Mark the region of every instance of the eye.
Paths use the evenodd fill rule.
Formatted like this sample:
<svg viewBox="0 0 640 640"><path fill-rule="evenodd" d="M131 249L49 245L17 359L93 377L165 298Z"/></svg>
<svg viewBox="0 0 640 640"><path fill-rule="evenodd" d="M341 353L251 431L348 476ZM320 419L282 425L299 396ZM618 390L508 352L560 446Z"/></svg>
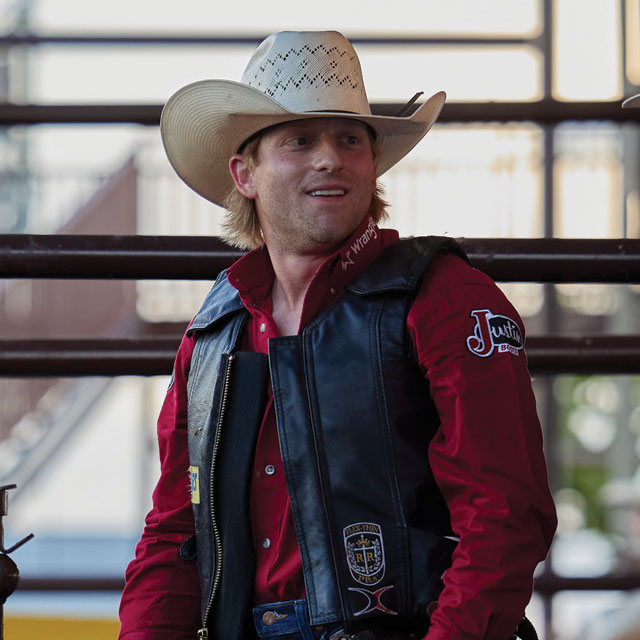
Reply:
<svg viewBox="0 0 640 640"><path fill-rule="evenodd" d="M309 144L309 140L307 136L301 135L297 135L291 137L288 141L289 145L298 147L305 146Z"/></svg>
<svg viewBox="0 0 640 640"><path fill-rule="evenodd" d="M355 145L359 143L360 139L358 135L352 134L348 134L350 135L345 136L345 142L349 145Z"/></svg>

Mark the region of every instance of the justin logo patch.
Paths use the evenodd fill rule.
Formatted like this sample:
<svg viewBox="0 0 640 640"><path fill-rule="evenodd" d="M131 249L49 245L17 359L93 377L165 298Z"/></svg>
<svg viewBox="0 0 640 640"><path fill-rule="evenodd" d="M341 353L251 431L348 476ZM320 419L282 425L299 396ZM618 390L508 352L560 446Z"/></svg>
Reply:
<svg viewBox="0 0 640 640"><path fill-rule="evenodd" d="M494 314L488 309L472 310L470 315L474 318L476 323L472 334L466 340L467 348L475 355L479 357L488 357L496 351L501 352L509 352L517 356L523 347L523 338L519 327L516 322L507 316Z"/></svg>
<svg viewBox="0 0 640 640"><path fill-rule="evenodd" d="M360 584L371 586L379 583L384 576L385 568L384 546L381 527L374 523L355 523L342 529L348 565L352 578Z"/></svg>

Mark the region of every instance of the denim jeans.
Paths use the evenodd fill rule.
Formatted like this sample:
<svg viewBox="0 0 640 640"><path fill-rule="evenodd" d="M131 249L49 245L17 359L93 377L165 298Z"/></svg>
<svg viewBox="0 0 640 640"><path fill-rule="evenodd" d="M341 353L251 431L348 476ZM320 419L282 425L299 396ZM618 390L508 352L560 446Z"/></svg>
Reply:
<svg viewBox="0 0 640 640"><path fill-rule="evenodd" d="M330 636L340 629L338 624L320 627L311 627L308 616L306 599L291 601L273 603L256 606L253 610L253 618L258 637L262 639L287 640L328 640Z"/></svg>
<svg viewBox="0 0 640 640"><path fill-rule="evenodd" d="M260 639L284 640L329 640L332 636L342 636L337 632L342 631L342 625L338 623L316 627L311 627L308 616L306 599L260 605L253 608L253 617L255 628ZM422 638L427 631L414 633L402 632L382 632L378 630L355 634L357 637L370 638L402 638L408 640ZM517 640L521 638L528 640L537 640L538 636L530 622L525 618L518 628L517 635L510 636L509 640Z"/></svg>

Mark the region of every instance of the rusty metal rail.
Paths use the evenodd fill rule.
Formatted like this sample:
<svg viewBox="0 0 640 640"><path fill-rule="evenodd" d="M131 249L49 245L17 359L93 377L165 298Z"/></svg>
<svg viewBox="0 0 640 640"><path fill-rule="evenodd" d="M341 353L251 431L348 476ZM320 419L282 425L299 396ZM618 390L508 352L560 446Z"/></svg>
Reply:
<svg viewBox="0 0 640 640"><path fill-rule="evenodd" d="M229 33L225 34L192 34L180 36L165 34L123 34L117 35L66 33L43 34L27 33L12 33L0 37L0 46L78 45L90 46L121 45L140 45L144 46L155 45L220 46L256 46L270 34ZM538 37L512 36L472 37L405 36L357 35L347 37L354 45L366 45L399 47L421 45L427 46L496 45L518 45L538 42Z"/></svg>
<svg viewBox="0 0 640 640"><path fill-rule="evenodd" d="M628 574L605 576L594 578L580 578L545 575L538 577L535 582L535 591L541 594L552 595L560 591L579 591L599 589L606 590L628 590L640 588L640 573L630 573ZM18 586L18 591L40 591L44 592L53 591L121 591L124 586L124 579L112 577L90 578L81 577L57 578L35 578L23 577Z"/></svg>
<svg viewBox="0 0 640 640"><path fill-rule="evenodd" d="M529 122L540 124L559 124L570 121L587 121L640 122L640 109L621 109L621 101L563 102L551 99L532 102L508 102L446 103L439 118L438 123ZM0 126L90 123L98 124L119 123L129 123L154 126L159 124L162 104L23 104L5 103L0 105ZM376 102L371 104L372 112L377 115L392 115L401 107L401 103Z"/></svg>
<svg viewBox="0 0 640 640"><path fill-rule="evenodd" d="M0 278L147 279L214 279L220 270L228 266L242 254L216 238L175 236L26 235L0 235ZM460 238L460 242L474 265L498 281L525 282L593 282L626 283L640 282L640 239L593 240L589 239L520 239Z"/></svg>
<svg viewBox="0 0 640 640"><path fill-rule="evenodd" d="M13 235L0 237L0 278L37 278L210 279L241 255L214 238L188 237L47 236ZM640 240L488 239L460 239L473 264L499 281L640 283ZM169 374L180 336L127 339L29 340L0 340L0 375L21 377L62 376L160 375ZM640 336L595 336L591 337L533 336L527 342L529 365L533 375L565 373L640 373ZM634 573L593 578L567 578L546 574L537 578L535 590L545 598L564 590L628 590L640 587L640 575ZM121 578L108 577L78 578L23 578L19 591L120 591L124 583Z"/></svg>
<svg viewBox="0 0 640 640"><path fill-rule="evenodd" d="M154 337L133 339L20 339L0 340L0 376L13 377L63 377L133 375L149 376L170 374L178 345L180 341L180 336L158 338ZM547 375L564 373L585 374L629 374L640 373L640 336L597 336L587 337L540 336L527 338L527 354L530 372L534 375Z"/></svg>

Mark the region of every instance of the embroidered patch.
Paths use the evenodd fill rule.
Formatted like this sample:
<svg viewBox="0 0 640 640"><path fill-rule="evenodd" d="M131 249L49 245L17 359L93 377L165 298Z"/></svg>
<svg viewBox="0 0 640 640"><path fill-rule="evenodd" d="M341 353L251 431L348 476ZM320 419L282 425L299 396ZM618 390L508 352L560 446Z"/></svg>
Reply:
<svg viewBox="0 0 640 640"><path fill-rule="evenodd" d="M384 546L381 527L376 523L353 523L343 529L343 536L349 570L353 579L359 583L371 586L379 583L383 578L385 571L385 565Z"/></svg>
<svg viewBox="0 0 640 640"><path fill-rule="evenodd" d="M196 466L189 466L188 471L190 485L191 501L194 504L200 504L199 483L199 468Z"/></svg>
<svg viewBox="0 0 640 640"><path fill-rule="evenodd" d="M354 613L354 616L359 616L377 610L390 615L398 615L398 614L381 603L381 596L387 591L395 587L393 585L389 585L373 591L362 588L349 587L349 591L360 593L367 599L366 605L360 610Z"/></svg>
<svg viewBox="0 0 640 640"><path fill-rule="evenodd" d="M474 355L481 357L489 357L497 348L497 352L510 352L516 356L523 347L523 338L519 327L516 322L507 316L494 314L488 309L472 310L470 314L476 322L472 335L468 336L466 341L467 347Z"/></svg>

